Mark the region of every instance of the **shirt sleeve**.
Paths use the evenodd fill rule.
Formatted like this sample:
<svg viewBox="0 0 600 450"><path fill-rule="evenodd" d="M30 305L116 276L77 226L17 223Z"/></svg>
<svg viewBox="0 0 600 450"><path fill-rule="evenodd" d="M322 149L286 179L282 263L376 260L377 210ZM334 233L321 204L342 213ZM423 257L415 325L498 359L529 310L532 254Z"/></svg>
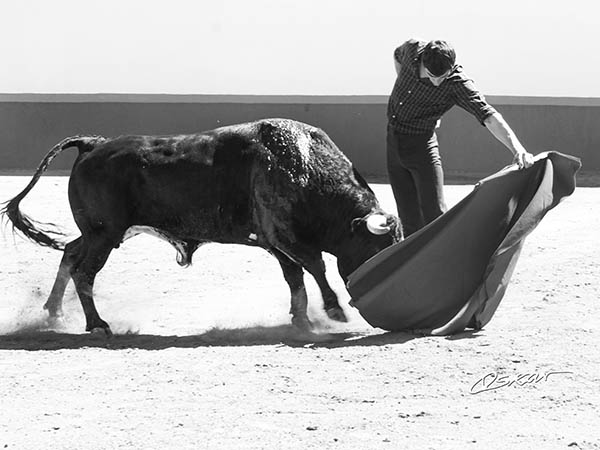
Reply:
<svg viewBox="0 0 600 450"><path fill-rule="evenodd" d="M466 78L462 78L454 84L454 92L455 100L457 105L477 118L478 121L484 126L484 122L488 117L497 112L492 106L488 104L484 97L476 88L472 80Z"/></svg>
<svg viewBox="0 0 600 450"><path fill-rule="evenodd" d="M410 52L410 48L413 42L414 41L410 40L408 41L407 41L403 44L395 49L394 54L394 58L397 62L401 64L405 64Z"/></svg>

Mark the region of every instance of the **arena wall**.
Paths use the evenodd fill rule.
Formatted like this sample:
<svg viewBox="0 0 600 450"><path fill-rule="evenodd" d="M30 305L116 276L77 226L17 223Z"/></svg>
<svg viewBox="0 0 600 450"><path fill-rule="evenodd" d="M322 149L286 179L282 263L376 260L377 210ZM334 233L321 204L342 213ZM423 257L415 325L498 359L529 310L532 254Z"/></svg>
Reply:
<svg viewBox="0 0 600 450"><path fill-rule="evenodd" d="M127 134L169 134L192 133L226 125L270 117L292 118L323 128L353 162L360 172L368 177L385 179L386 96L268 96L115 94L2 94L0 101L0 168L4 173L32 171L50 148L64 137L79 134L97 134L108 136ZM528 150L534 153L550 150L562 151L582 158L584 171L600 173L600 98L563 98L488 96L488 101L500 111ZM444 117L438 135L448 181L475 178L491 173L511 162L510 153L482 126L471 116L459 108L454 108ZM52 165L52 170L69 170L76 151L63 153Z"/></svg>

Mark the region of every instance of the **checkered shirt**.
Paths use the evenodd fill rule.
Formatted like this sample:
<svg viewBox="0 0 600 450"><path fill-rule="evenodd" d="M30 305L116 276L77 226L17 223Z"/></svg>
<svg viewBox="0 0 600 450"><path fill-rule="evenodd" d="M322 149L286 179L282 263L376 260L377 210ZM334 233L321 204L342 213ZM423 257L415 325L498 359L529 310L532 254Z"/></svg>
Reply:
<svg viewBox="0 0 600 450"><path fill-rule="evenodd" d="M395 50L394 57L399 63L401 68L388 102L388 122L400 133L413 135L431 133L435 128L437 120L441 118L443 114L456 105L462 108L476 117L482 125L485 119L497 111L487 103L483 95L477 91L472 80L467 77L460 65L456 65L451 74L438 86L433 85L428 78L420 78L419 73L422 53L426 43L421 41L409 40Z"/></svg>

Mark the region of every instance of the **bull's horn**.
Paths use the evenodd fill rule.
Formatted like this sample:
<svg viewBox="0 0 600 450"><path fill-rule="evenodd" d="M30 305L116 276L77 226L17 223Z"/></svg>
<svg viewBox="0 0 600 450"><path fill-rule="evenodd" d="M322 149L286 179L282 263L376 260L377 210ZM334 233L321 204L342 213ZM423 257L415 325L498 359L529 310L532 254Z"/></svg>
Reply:
<svg viewBox="0 0 600 450"><path fill-rule="evenodd" d="M387 223L387 220L385 216L380 214L373 214L367 218L366 224L369 231L373 234L378 235L382 235L390 232L391 228Z"/></svg>

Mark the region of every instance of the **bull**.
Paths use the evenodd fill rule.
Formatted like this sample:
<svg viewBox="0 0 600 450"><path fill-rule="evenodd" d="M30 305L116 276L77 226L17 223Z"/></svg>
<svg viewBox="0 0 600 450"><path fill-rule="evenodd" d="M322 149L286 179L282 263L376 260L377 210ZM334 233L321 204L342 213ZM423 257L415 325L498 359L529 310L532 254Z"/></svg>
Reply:
<svg viewBox="0 0 600 450"><path fill-rule="evenodd" d="M345 322L347 318L326 278L322 251L336 256L339 273L343 280L362 263L383 249L402 239L402 227L396 216L385 213L367 183L324 131L306 124L286 119L266 119L188 135L158 136L74 136L62 140L47 153L24 190L7 202L3 210L15 229L36 243L64 251L53 287L44 307L52 318L62 314L62 301L67 284L72 278L86 318L86 331L103 330L110 336L110 326L98 315L93 298L94 280L113 250L125 240L140 233L150 233L169 242L177 250L177 262L183 266L191 265L193 252L206 242L241 244L264 248L278 260L291 293L292 324L302 329L311 329L312 325L307 315L307 296L303 278L303 269L313 276L321 292L325 311L330 319ZM35 185L54 157L71 146L79 150L70 175L68 193L71 211L81 235L68 243L60 229L43 225L21 212L19 204Z"/></svg>

